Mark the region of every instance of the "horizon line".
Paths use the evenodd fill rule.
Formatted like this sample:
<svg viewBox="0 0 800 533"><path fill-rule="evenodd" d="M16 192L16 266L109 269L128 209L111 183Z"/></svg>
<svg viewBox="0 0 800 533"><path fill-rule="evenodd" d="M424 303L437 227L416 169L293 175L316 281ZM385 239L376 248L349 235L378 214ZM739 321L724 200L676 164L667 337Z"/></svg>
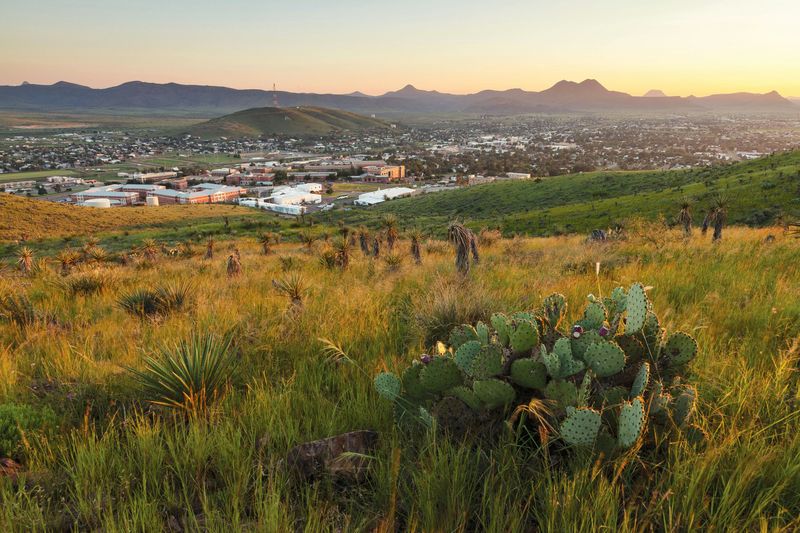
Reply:
<svg viewBox="0 0 800 533"><path fill-rule="evenodd" d="M484 88L473 92L450 92L437 89L421 89L412 83L408 83L397 89L391 89L379 94L371 94L358 89L347 92L337 92L306 90L286 90L278 88L277 92L300 94L326 94L340 96L349 96L360 93L366 97L379 97L411 87L416 90L424 92L435 92L440 94L456 96L467 96L486 91L494 91L501 92L517 90L537 93L549 89L562 82L579 84L591 81L596 82L608 91L624 93L636 97L642 97L649 91L662 91L661 89L653 88L641 94L614 89L610 89L596 78L587 78L579 82L566 79L562 79L542 89L524 89L520 87L511 87L503 89ZM132 83L139 83L157 85L176 85L232 89L242 91L258 91L271 92L273 88L245 87L207 83L167 81L163 82L134 79L106 86L95 86L69 81L62 79L51 83L31 82L24 80L15 85L11 84L0 85L0 87L22 87L27 85L44 86L52 86L60 84L71 84L95 90L105 90ZM665 94L666 98L678 98L699 97L740 93L765 95L773 92L787 99L800 99L800 96L784 95L775 89L764 92L756 92L741 90L732 90L728 92L715 92L704 95L698 95L694 93L683 95Z"/></svg>

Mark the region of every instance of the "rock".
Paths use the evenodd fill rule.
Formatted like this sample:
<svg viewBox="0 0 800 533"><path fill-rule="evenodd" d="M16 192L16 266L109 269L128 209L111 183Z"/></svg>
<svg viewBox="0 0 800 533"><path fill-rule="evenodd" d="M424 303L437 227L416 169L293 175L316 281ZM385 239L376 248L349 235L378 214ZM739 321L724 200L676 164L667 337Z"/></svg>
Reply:
<svg viewBox="0 0 800 533"><path fill-rule="evenodd" d="M360 430L339 435L298 445L290 450L287 457L287 465L305 478L312 478L324 473L337 477L355 480L363 478L367 471L369 458L365 457L376 447L378 439L378 433L370 430Z"/></svg>
<svg viewBox="0 0 800 533"><path fill-rule="evenodd" d="M0 458L0 477L5 477L16 478L18 474L22 471L22 466L15 461L9 458Z"/></svg>

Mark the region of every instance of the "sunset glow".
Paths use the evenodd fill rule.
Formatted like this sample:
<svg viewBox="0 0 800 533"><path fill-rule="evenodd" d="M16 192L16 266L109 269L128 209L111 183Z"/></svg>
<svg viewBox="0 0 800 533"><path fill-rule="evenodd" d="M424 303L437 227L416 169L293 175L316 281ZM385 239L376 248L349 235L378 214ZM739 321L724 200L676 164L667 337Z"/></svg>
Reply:
<svg viewBox="0 0 800 533"><path fill-rule="evenodd" d="M244 0L220 3L205 0L160 2L145 0L132 4L118 0L85 0L73 2L5 0L0 7L0 16L7 24L0 36L0 84L49 83L64 80L96 87L106 87L132 80L220 85L242 88L270 88L274 82L282 90L344 93L358 90L376 95L411 83L418 87L462 94L488 88L541 90L562 79L596 78L608 88L638 94L657 88L670 95L706 94L738 91L767 92L775 89L785 96L800 95L800 2L789 0L732 0L639 2L635 0L546 2L535 0L503 2L500 6L475 1L331 2L316 0L302 3Z"/></svg>

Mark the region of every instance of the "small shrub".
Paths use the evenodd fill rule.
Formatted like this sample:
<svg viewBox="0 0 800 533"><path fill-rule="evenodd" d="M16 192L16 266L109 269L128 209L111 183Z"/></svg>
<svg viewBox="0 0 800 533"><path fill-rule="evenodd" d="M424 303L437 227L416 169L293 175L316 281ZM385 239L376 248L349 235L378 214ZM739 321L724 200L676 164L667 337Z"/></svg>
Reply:
<svg viewBox="0 0 800 533"><path fill-rule="evenodd" d="M67 293L73 296L88 296L99 293L107 289L113 284L114 280L107 272L96 271L75 274L62 280L59 284Z"/></svg>
<svg viewBox="0 0 800 533"><path fill-rule="evenodd" d="M296 257L292 256L279 256L279 262L282 272L288 272L296 270L300 268L301 262Z"/></svg>
<svg viewBox="0 0 800 533"><path fill-rule="evenodd" d="M10 294L0 295L0 320L2 320L16 324L18 326L29 326L34 324L39 318L39 314L28 297L24 294Z"/></svg>
<svg viewBox="0 0 800 533"><path fill-rule="evenodd" d="M28 405L8 403L0 405L0 457L9 457L20 460L25 441L30 439L35 433L48 433L55 429L57 422L56 414L48 407L37 409Z"/></svg>
<svg viewBox="0 0 800 533"><path fill-rule="evenodd" d="M390 253L383 257L387 272L395 272L399 271L402 266L403 262L403 258L400 254L394 253Z"/></svg>
<svg viewBox="0 0 800 533"><path fill-rule="evenodd" d="M426 346L432 346L438 340L446 337L453 328L462 323L474 323L480 320L487 320L493 305L490 296L479 286L456 284L443 280L438 280L432 284L431 288L424 293L423 297L413 304L413 315L416 326L422 335Z"/></svg>

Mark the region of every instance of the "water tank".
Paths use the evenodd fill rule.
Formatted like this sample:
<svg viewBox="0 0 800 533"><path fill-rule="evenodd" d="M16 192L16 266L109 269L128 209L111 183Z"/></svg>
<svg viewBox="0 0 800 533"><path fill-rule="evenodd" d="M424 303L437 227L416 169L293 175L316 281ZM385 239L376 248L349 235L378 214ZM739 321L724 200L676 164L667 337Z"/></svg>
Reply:
<svg viewBox="0 0 800 533"><path fill-rule="evenodd" d="M83 202L83 206L99 208L111 208L111 200L107 198L96 198L94 199L90 199Z"/></svg>
<svg viewBox="0 0 800 533"><path fill-rule="evenodd" d="M154 196L148 196L146 199L146 205L150 207L155 207L159 206L159 198Z"/></svg>

